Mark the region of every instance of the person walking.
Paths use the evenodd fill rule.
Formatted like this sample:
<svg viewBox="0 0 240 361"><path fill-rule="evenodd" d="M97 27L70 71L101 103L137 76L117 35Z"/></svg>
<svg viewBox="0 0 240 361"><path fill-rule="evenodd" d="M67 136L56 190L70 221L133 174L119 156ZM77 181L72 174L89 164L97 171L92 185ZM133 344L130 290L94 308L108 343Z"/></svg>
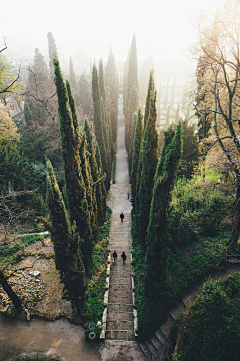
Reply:
<svg viewBox="0 0 240 361"><path fill-rule="evenodd" d="M124 216L123 212L122 211L120 215L121 221L122 222L123 222Z"/></svg>
<svg viewBox="0 0 240 361"><path fill-rule="evenodd" d="M127 197L128 201L130 197L130 193L127 193L127 194L128 199Z"/></svg>
<svg viewBox="0 0 240 361"><path fill-rule="evenodd" d="M123 252L121 256L123 260L123 266L125 266L125 262L127 258L127 257L124 251Z"/></svg>
<svg viewBox="0 0 240 361"><path fill-rule="evenodd" d="M113 253L114 263L116 263L117 256L116 249Z"/></svg>

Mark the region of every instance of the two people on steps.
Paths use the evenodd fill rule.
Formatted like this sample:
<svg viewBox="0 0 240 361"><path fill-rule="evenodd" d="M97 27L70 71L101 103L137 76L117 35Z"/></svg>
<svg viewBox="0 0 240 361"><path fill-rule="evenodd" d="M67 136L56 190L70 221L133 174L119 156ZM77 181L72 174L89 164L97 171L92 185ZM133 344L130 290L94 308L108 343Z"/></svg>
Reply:
<svg viewBox="0 0 240 361"><path fill-rule="evenodd" d="M123 260L123 265L125 265L125 260L126 262L127 257L124 251L123 251L121 256ZM117 257L116 249L113 253L114 263L116 263Z"/></svg>

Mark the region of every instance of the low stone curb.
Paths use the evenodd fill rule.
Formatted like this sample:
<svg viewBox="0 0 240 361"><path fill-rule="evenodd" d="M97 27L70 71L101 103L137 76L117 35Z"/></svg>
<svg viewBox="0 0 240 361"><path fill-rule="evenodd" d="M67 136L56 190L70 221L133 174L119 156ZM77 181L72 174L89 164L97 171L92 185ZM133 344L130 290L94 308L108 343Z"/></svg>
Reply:
<svg viewBox="0 0 240 361"><path fill-rule="evenodd" d="M111 257L111 253L109 252L107 261L108 265L107 264L106 280L105 291L106 289L104 296L104 308L102 320L102 330L100 335L100 339L105 339L106 330L107 314L108 299L109 293L110 272Z"/></svg>

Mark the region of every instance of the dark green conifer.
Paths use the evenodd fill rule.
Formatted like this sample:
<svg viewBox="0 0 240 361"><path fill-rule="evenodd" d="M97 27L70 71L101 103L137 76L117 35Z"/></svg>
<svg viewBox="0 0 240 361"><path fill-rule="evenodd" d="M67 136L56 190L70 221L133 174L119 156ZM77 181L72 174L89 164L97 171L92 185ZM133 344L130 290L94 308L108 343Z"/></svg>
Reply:
<svg viewBox="0 0 240 361"><path fill-rule="evenodd" d="M72 60L70 56L70 65L69 80L70 82L73 95L74 95L75 103L78 104L78 92L76 78L74 70Z"/></svg>
<svg viewBox="0 0 240 361"><path fill-rule="evenodd" d="M135 85L131 88L130 97L128 101L127 114L125 120L125 144L127 152L129 153L130 145L131 141L131 137L132 123L134 113L137 111L139 105L138 94L137 86Z"/></svg>
<svg viewBox="0 0 240 361"><path fill-rule="evenodd" d="M92 82L92 91L94 110L94 123L95 133L96 139L98 143L100 151L103 170L104 173L106 173L106 178L105 183L107 191L110 187L110 182L111 176L108 175L112 173L110 172L108 165L107 156L104 135L104 129L102 113L101 101L99 87L98 77L97 70L95 65L93 65Z"/></svg>
<svg viewBox="0 0 240 361"><path fill-rule="evenodd" d="M93 244L92 239L92 234L89 211L86 196L86 191L84 181L81 170L80 149L79 137L76 134L74 126L66 87L64 83L58 59L55 56L54 60L55 72L55 81L57 92L59 108L60 127L62 150L62 155L63 159L68 206L71 222L76 221L77 231L84 240L83 250L82 250L85 268L88 270L91 263L92 251Z"/></svg>
<svg viewBox="0 0 240 361"><path fill-rule="evenodd" d="M133 147L132 163L131 178L131 190L132 196L133 212L135 215L135 208L137 189L137 174L139 161L140 149L142 141L141 142L142 136L142 116L141 109L139 106L138 110L138 114L136 126L135 131Z"/></svg>
<svg viewBox="0 0 240 361"><path fill-rule="evenodd" d="M45 218L45 223L51 234L51 241L53 242L55 255L55 261L56 269L60 271L61 282L64 283L64 296L71 300L73 308L76 308L78 313L84 303L85 281L85 272L83 262L82 260L81 247L82 242L76 229L75 221L72 227L70 225L67 218L67 213L61 192L60 192L55 175L50 161L47 159L47 198L46 198L50 213L50 225Z"/></svg>
<svg viewBox="0 0 240 361"><path fill-rule="evenodd" d="M95 156L95 149L93 145L93 136L92 129L90 128L88 120L85 117L84 131L86 135L87 141L87 148L89 155L89 163L91 168L91 172L93 180L93 195L95 194L97 205L97 218L98 224L100 227L103 223L105 218L105 213L106 205L102 202L104 201L102 191L102 184L100 183L104 183L104 179L105 179L99 171L97 163Z"/></svg>
<svg viewBox="0 0 240 361"><path fill-rule="evenodd" d="M150 208L154 183L154 178L156 170L158 158L158 134L156 128L157 113L156 112L156 91L150 91L149 114L145 128L144 133L144 141L142 147L142 164L141 177L139 191L139 214L138 218L139 232L139 240L141 243L143 249L146 249L145 241L147 226L148 228L149 216ZM150 87L154 89L154 84L149 84L149 88ZM150 76L151 82L153 82L153 77Z"/></svg>
<svg viewBox="0 0 240 361"><path fill-rule="evenodd" d="M103 99L105 103L106 95L105 86L104 75L103 64L102 59L100 59L99 66L99 87L100 95Z"/></svg>
<svg viewBox="0 0 240 361"><path fill-rule="evenodd" d="M111 131L111 137L110 135L112 150L117 136L117 132L118 110L118 90L119 86L117 70L114 56L111 47L110 47L107 64L105 68L105 81L107 96L109 97L109 101L111 105L111 106L106 107L110 110L110 118L111 126L108 127Z"/></svg>
<svg viewBox="0 0 240 361"><path fill-rule="evenodd" d="M146 241L147 248L145 265L146 263L144 282L145 296L149 299L159 300L165 303L166 299L167 263L168 265L168 251L169 247L168 218L170 209L171 193L176 175L179 161L181 156L182 148L182 137L181 139L182 127L180 121L175 131L170 127L164 133L164 144L162 148L161 156L159 160L155 176L155 180L148 227Z"/></svg>
<svg viewBox="0 0 240 361"><path fill-rule="evenodd" d="M109 129L107 121L107 113L106 104L103 98L101 98L102 119L103 127L103 132L105 141L105 145L107 160L108 168L108 172L106 175L107 178L110 178L106 181L110 183L111 179L111 166L112 162L111 157L111 147L110 140Z"/></svg>
<svg viewBox="0 0 240 361"><path fill-rule="evenodd" d="M90 154L87 149L87 144L86 135L85 133L82 135L80 151L81 161L81 167L85 185L86 190L86 194L90 216L90 219L93 237L94 242L98 241L97 240L98 234L97 211L96 195L93 188L93 182L90 165L89 164L89 160Z"/></svg>
<svg viewBox="0 0 240 361"><path fill-rule="evenodd" d="M131 177L132 163L133 147L135 131L137 120L137 118L138 116L136 111L133 116L133 118L131 128L130 145L129 153L128 157L129 173L130 183L131 181Z"/></svg>
<svg viewBox="0 0 240 361"><path fill-rule="evenodd" d="M90 118L92 115L92 101L91 86L88 80L85 72L83 72L80 77L78 83L78 90L79 100L79 104L83 110L84 114L88 116Z"/></svg>
<svg viewBox="0 0 240 361"><path fill-rule="evenodd" d="M131 90L134 85L137 87L137 92L138 90L138 70L137 55L136 40L135 33L134 33L131 46L129 57L128 73L127 90L127 101L126 105L128 109L128 104L130 97Z"/></svg>
<svg viewBox="0 0 240 361"><path fill-rule="evenodd" d="M58 57L56 44L55 42L52 32L48 32L47 36L48 40L48 46L49 60L50 58L49 65L51 74L54 75L54 71L53 60L56 53L56 57L57 55Z"/></svg>
<svg viewBox="0 0 240 361"><path fill-rule="evenodd" d="M104 218L105 220L106 210L106 198L107 194L105 184L106 183L101 180L104 179L105 175L103 171L103 167L102 165L100 149L97 141L96 140L95 156L98 167L98 181L96 182L100 182L101 185L102 197L101 201L103 210Z"/></svg>
<svg viewBox="0 0 240 361"><path fill-rule="evenodd" d="M145 106L144 117L144 122L143 131L144 131L148 118L150 109L151 93L155 91L154 84L153 71L150 71L150 75L148 84L148 88L147 93Z"/></svg>

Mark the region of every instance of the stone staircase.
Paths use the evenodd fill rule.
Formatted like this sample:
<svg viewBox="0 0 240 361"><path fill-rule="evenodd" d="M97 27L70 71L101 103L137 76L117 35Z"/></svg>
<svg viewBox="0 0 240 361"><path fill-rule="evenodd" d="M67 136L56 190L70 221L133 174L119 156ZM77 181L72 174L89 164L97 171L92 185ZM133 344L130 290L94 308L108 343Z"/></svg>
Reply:
<svg viewBox="0 0 240 361"><path fill-rule="evenodd" d="M130 251L132 246L131 241L131 213L124 213L124 219L122 223L119 217L120 213L116 211L112 213L112 217L109 238L109 248L112 254L115 249L119 257L115 263L111 259L110 277L108 303L107 321L106 330L106 340L135 341L134 328L133 303L132 294L132 277L131 258ZM124 267L121 255L123 251L126 253L127 259ZM123 196L126 197L125 191Z"/></svg>

